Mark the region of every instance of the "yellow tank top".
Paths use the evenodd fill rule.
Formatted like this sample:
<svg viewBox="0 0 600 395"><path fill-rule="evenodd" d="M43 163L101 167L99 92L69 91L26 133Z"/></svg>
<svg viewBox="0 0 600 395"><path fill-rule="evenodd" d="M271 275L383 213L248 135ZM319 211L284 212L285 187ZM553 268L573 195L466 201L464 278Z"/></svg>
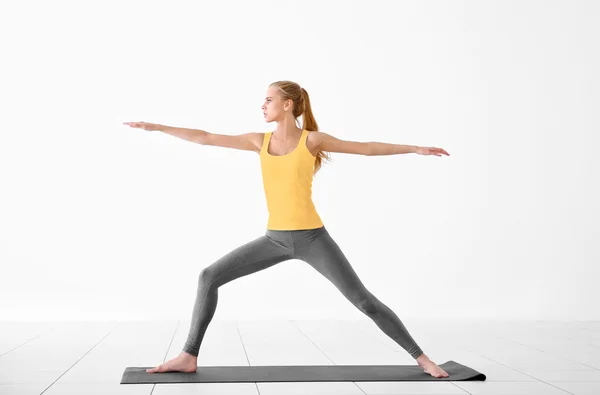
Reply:
<svg viewBox="0 0 600 395"><path fill-rule="evenodd" d="M267 229L276 230L297 230L318 228L324 226L316 210L312 200L312 183L314 167L316 157L311 154L306 145L306 141L308 134L308 130L303 130L298 144L293 151L285 155L272 155L266 152L273 132L265 133L260 155L263 183L269 215Z"/></svg>

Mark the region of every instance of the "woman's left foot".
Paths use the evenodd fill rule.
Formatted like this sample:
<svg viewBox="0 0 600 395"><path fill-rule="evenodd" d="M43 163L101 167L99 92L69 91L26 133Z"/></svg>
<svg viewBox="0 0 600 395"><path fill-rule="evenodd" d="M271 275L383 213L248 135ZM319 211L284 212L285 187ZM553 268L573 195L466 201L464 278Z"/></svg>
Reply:
<svg viewBox="0 0 600 395"><path fill-rule="evenodd" d="M442 378L449 377L448 373L445 371L423 354L422 356L417 359L418 365L423 368L425 373L427 373L434 377L438 378Z"/></svg>

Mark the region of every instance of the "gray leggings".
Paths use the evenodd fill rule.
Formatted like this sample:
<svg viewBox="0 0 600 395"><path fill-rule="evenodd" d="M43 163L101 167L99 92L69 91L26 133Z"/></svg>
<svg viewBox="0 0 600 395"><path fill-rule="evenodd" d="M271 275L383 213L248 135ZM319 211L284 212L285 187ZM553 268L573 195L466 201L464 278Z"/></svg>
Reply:
<svg viewBox="0 0 600 395"><path fill-rule="evenodd" d="M299 259L306 262L333 283L348 300L362 312L374 321L379 328L408 352L416 360L423 352L412 337L396 314L366 289L338 245L324 227L304 230L273 230L267 229L266 234L234 249L202 270L199 276L196 300L193 309L192 321L183 350L196 357L199 353L200 346L207 328L214 315L217 304L219 287L233 280L270 267L280 262L292 259Z"/></svg>

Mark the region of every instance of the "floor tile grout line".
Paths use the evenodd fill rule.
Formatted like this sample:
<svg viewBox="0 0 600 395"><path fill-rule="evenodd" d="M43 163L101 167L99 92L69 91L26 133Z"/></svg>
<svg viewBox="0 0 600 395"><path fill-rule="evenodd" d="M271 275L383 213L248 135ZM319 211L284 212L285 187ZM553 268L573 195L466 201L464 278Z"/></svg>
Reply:
<svg viewBox="0 0 600 395"><path fill-rule="evenodd" d="M337 365L324 351L307 336L299 327L292 322L295 320L289 320L289 321L292 325L293 326L320 351L328 359L335 365ZM351 382L364 394L367 395L365 391L354 381Z"/></svg>
<svg viewBox="0 0 600 395"><path fill-rule="evenodd" d="M4 353L0 354L0 358L17 349L38 338L43 334L43 332L27 340L23 343L9 350Z"/></svg>
<svg viewBox="0 0 600 395"><path fill-rule="evenodd" d="M527 376L532 378L537 381L551 386L561 391L563 391L568 394L575 395L575 394L551 384L551 383L546 382L528 374L520 371L503 363L498 361L479 353L472 349L468 350L482 357L506 367L519 373Z"/></svg>
<svg viewBox="0 0 600 395"><path fill-rule="evenodd" d="M586 364L563 356L564 355L557 354L536 348L536 347L521 343L518 341L512 339L506 338L500 337L510 342L518 344L524 347L530 348L549 355L571 362L586 366L594 370L600 370L600 368L598 368Z"/></svg>
<svg viewBox="0 0 600 395"><path fill-rule="evenodd" d="M369 337L377 341L383 345L391 349L395 352L399 353L406 350L399 350L392 346L379 339L380 338L362 328L354 321L356 323L352 325L352 326L368 336Z"/></svg>
<svg viewBox="0 0 600 395"><path fill-rule="evenodd" d="M102 338L93 346L82 356L76 361L64 372L55 380L47 387L39 394L41 395L44 393L62 377L69 371L80 361L96 347L114 331L117 327L121 325L121 324L120 320L115 327L114 327Z"/></svg>
<svg viewBox="0 0 600 395"><path fill-rule="evenodd" d="M248 366L252 366L248 356L247 351L245 345L243 341L243 336L242 338L241 332L239 328L238 322L236 320L235 325L241 343L244 350L245 355L248 363ZM259 395L260 395L260 390L257 382L254 382L255 386L256 389Z"/></svg>
<svg viewBox="0 0 600 395"><path fill-rule="evenodd" d="M530 377L537 381L551 386L561 391L563 391L569 394L575 395L563 389L555 386L549 383L530 375L515 368L509 366L490 357L486 356L479 351L474 350L468 346L465 346L467 350L475 354L491 361L499 364L507 368L529 377ZM488 332L487 334L495 338L503 341L508 339L501 336L493 334Z"/></svg>
<svg viewBox="0 0 600 395"><path fill-rule="evenodd" d="M53 329L52 327L49 327L47 328L37 335L27 340L23 343L19 345L14 348L9 350L4 353L0 354L0 358L5 355L19 348L36 339L45 333Z"/></svg>
<svg viewBox="0 0 600 395"><path fill-rule="evenodd" d="M174 339L178 329L179 328L180 320L178 320L175 329L168 347L163 358L163 363L164 363L171 348ZM154 382L150 392L150 395L152 395L154 390L156 386L156 382L155 384Z"/></svg>

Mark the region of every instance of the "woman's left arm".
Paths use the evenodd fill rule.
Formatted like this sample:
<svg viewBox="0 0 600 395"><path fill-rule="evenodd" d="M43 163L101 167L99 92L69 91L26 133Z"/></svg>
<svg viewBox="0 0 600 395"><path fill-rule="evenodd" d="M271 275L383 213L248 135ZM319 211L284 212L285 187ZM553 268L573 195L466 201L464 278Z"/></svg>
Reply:
<svg viewBox="0 0 600 395"><path fill-rule="evenodd" d="M445 155L450 156L444 149L433 147L423 147L411 145L406 145L377 142L359 142L342 140L323 132L319 132L317 144L320 150L331 152L357 154L369 156L388 155L414 153L422 155L434 155L438 156Z"/></svg>

